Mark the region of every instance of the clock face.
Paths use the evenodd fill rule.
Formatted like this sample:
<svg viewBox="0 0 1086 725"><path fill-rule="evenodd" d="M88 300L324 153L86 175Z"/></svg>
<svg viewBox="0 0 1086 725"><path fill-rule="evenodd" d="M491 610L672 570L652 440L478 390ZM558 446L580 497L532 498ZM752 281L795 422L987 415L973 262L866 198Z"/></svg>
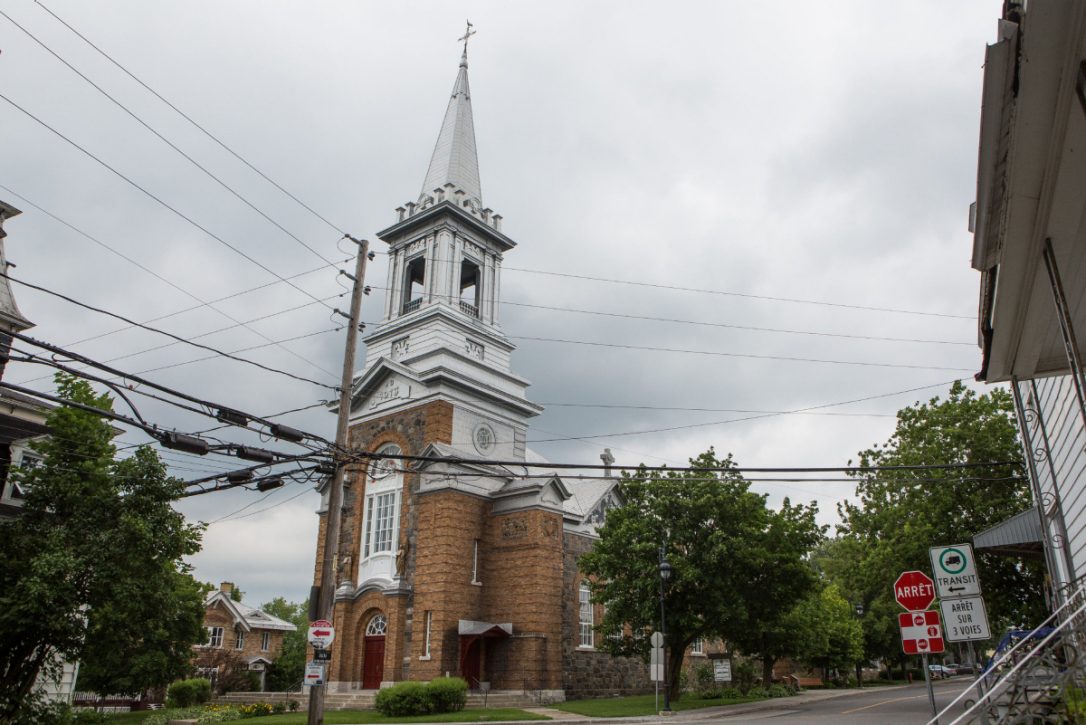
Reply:
<svg viewBox="0 0 1086 725"><path fill-rule="evenodd" d="M473 442L476 449L480 454L486 454L490 452L494 449L496 442L496 435L492 427L484 422L475 427L473 434Z"/></svg>

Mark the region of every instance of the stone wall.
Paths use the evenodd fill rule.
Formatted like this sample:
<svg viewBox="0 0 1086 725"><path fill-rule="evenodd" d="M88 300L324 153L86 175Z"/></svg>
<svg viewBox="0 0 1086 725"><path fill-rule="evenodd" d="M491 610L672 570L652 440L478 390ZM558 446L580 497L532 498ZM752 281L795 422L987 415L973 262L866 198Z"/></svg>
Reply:
<svg viewBox="0 0 1086 725"><path fill-rule="evenodd" d="M648 664L638 658L614 657L600 650L580 648L579 617L579 587L582 578L577 562L581 555L591 550L595 540L591 537L567 532L564 536L562 603L562 651L563 687L569 699L619 694L637 694L651 691L654 685L649 679ZM594 608L594 620L596 624L602 621L603 607L597 604Z"/></svg>

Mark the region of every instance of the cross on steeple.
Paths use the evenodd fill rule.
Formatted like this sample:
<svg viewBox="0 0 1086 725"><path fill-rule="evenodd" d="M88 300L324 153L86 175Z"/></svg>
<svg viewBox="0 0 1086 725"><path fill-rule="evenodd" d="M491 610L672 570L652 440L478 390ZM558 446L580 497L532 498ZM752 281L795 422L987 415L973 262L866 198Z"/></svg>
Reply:
<svg viewBox="0 0 1086 725"><path fill-rule="evenodd" d="M478 32L473 30L473 26L469 19L466 22L466 32L458 41L464 42L463 55L466 60L466 58L468 41L471 36Z"/></svg>

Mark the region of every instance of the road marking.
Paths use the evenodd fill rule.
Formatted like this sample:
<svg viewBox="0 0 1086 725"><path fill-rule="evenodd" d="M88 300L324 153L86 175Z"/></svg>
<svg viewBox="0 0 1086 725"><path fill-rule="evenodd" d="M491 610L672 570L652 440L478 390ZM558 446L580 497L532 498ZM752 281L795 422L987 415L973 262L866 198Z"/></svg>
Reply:
<svg viewBox="0 0 1086 725"><path fill-rule="evenodd" d="M842 714L849 714L877 707L886 704L913 699L921 699L927 695L921 695L917 696L901 697L882 701L869 705L840 712Z"/></svg>

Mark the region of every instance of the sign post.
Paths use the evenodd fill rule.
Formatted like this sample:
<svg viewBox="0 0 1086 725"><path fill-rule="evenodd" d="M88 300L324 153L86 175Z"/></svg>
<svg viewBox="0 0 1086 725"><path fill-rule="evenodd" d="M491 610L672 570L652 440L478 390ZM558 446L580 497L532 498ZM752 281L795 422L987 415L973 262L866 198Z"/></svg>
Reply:
<svg viewBox="0 0 1086 725"><path fill-rule="evenodd" d="M944 641L938 612L926 611L935 598L935 583L923 571L911 570L902 573L894 583L895 600L908 612L899 615L903 651L907 654L920 654L922 658L924 676L933 715L937 714L933 688L930 675L928 657L930 653L939 653L944 651Z"/></svg>
<svg viewBox="0 0 1086 725"><path fill-rule="evenodd" d="M664 640L663 635L659 632L654 632L650 638L651 647L650 656L650 680L655 682L655 711L659 713L659 684L664 678L664 666L663 646Z"/></svg>

